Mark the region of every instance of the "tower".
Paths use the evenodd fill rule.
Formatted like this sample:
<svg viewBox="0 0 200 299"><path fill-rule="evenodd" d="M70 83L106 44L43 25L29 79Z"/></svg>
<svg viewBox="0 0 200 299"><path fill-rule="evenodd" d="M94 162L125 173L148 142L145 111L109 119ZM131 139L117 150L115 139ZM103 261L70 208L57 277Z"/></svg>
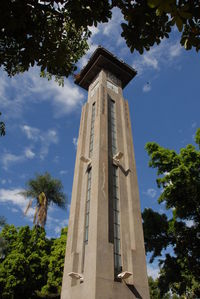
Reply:
<svg viewBox="0 0 200 299"><path fill-rule="evenodd" d="M149 293L146 269L145 255L139 196L135 163L128 103L123 99L122 90L135 75L136 71L100 46L93 54L87 64L76 78L75 83L88 91L88 100L83 107L81 117L73 185L68 234L61 299L127 299L136 298L149 299Z"/></svg>

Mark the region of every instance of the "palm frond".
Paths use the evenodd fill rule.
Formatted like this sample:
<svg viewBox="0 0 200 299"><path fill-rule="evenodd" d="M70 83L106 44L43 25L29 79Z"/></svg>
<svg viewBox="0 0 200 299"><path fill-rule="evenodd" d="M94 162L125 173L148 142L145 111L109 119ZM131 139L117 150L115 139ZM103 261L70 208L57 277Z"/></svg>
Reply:
<svg viewBox="0 0 200 299"><path fill-rule="evenodd" d="M36 206L34 216L33 222L35 225L36 221L38 212L38 206Z"/></svg>
<svg viewBox="0 0 200 299"><path fill-rule="evenodd" d="M32 201L34 200L30 199L27 206L25 212L24 210L24 215L26 215L29 209L32 205Z"/></svg>
<svg viewBox="0 0 200 299"><path fill-rule="evenodd" d="M51 204L55 204L61 208L65 208L66 206L66 197L62 190L63 188L61 181L56 179L52 178L50 174L46 172L45 174L41 175L37 174L35 178L36 179L30 179L27 183L27 189L22 191L19 193L25 197L33 198L34 201L35 199L36 205L36 211L34 217L34 223L35 223L44 227L45 223L46 223L48 206ZM30 208L29 206L28 209Z"/></svg>

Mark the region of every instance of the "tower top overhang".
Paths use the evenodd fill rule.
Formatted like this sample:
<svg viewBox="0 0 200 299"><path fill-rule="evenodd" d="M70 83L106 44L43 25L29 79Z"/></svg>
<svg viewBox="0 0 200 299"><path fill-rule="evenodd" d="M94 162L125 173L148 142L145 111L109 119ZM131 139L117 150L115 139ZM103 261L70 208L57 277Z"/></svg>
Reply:
<svg viewBox="0 0 200 299"><path fill-rule="evenodd" d="M98 73L103 69L108 71L112 73L114 75L120 80L122 84L122 88L124 88L133 78L137 73L136 70L131 67L127 64L121 60L120 60L115 56L103 47L99 46L92 55L87 64L81 71L78 75L75 76L75 83L87 90L88 90L89 86Z"/></svg>

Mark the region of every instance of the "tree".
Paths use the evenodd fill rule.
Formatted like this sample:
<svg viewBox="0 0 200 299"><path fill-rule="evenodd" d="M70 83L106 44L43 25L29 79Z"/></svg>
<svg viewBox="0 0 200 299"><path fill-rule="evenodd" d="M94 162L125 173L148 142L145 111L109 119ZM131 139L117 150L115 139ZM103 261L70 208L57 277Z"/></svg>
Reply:
<svg viewBox="0 0 200 299"><path fill-rule="evenodd" d="M157 213L151 210L145 210L143 214L144 225L145 243L147 251L154 252L151 261L157 256L161 255L162 250L170 245L174 251L166 254L165 259L160 260L161 271L158 283L161 290L161 295L167 292L169 288L181 295L190 293L190 296L200 296L200 256L199 252L200 244L200 159L200 150L192 145L188 145L177 153L173 150L166 149L152 141L145 146L150 157L149 167L157 168L158 177L157 182L158 187L163 189L157 202L165 204L166 208L172 212L171 218L167 218L165 215ZM200 147L200 129L198 129L196 135L196 142ZM150 222L153 224L151 228L148 227Z"/></svg>
<svg viewBox="0 0 200 299"><path fill-rule="evenodd" d="M169 38L169 34L174 26L178 27L179 32L182 32L180 43L188 50L194 47L198 52L200 48L200 4L198 0L145 0L138 0L134 1L124 0L113 0L114 4L120 8L126 22L121 24L123 30L122 35L125 39L128 46L132 52L135 50L142 54L144 50L149 50L155 43L159 44L163 38Z"/></svg>
<svg viewBox="0 0 200 299"><path fill-rule="evenodd" d="M60 294L64 264L64 259L67 235L67 228L62 229L60 238L47 240L44 228L34 226L31 230L28 226L17 228L13 225L6 225L0 233L0 238L4 238L8 244L6 253L0 261L0 288L1 292L0 297L2 299L13 298L17 299L24 298L30 299L47 298L60 298Z"/></svg>
<svg viewBox="0 0 200 299"><path fill-rule="evenodd" d="M150 298L153 299L160 299L160 292L158 287L158 283L156 279L155 281L152 277L148 277L149 288L150 292Z"/></svg>
<svg viewBox="0 0 200 299"><path fill-rule="evenodd" d="M53 242L51 249L51 254L49 258L47 281L46 285L42 288L41 294L48 296L50 293L51 297L53 294L55 298L56 294L57 295L59 299L60 297L62 282L64 267L64 262L66 246L67 234L68 228L66 227L61 230L61 234L60 238L55 239Z"/></svg>
<svg viewBox="0 0 200 299"><path fill-rule="evenodd" d="M40 227L35 227L31 230L28 226L16 228L12 225L6 225L1 232L0 237L3 237L8 243L6 254L0 264L0 280L1 298L13 298L17 299L24 298L36 298L36 291L41 289L42 286L46 283L47 277L48 265L50 252L52 241L46 238L44 229Z"/></svg>
<svg viewBox="0 0 200 299"><path fill-rule="evenodd" d="M88 48L87 41L91 33L88 26L96 25L101 22L107 22L111 19L113 7L118 7L121 11L124 17L124 22L122 22L122 35L131 51L137 50L142 54L144 50L149 50L155 43L159 44L163 38L168 38L171 30L175 25L182 34L180 42L187 50L193 47L198 51L200 48L200 4L198 0L137 0L133 1L127 0L102 0L96 1L80 0L50 0L46 1L32 0L1 0L0 5L1 16L0 23L0 65L4 67L9 76L26 71L32 66L37 65L41 71L41 75L50 78L54 74L59 81L63 76L67 77L76 70L75 64L85 53Z"/></svg>
<svg viewBox="0 0 200 299"><path fill-rule="evenodd" d="M6 222L6 221L5 217L1 216L0 217L0 227L1 227L5 226Z"/></svg>
<svg viewBox="0 0 200 299"><path fill-rule="evenodd" d="M47 72L50 75L56 75L58 79L64 76L68 76L76 69L75 64L84 54L88 48L87 39L89 35L89 30L84 30L81 26L76 28L73 20L63 5L64 1L54 1L22 0L2 0L0 4L1 17L0 24L0 62L10 77L20 72L27 71L30 67L35 65L39 66L43 77Z"/></svg>
<svg viewBox="0 0 200 299"><path fill-rule="evenodd" d="M48 208L50 204L55 204L61 208L65 208L66 204L66 197L62 190L63 188L61 181L56 179L52 178L50 174L46 172L44 175L36 175L36 179L30 179L27 183L27 189L19 193L30 199L26 209L25 215L29 209L32 205L35 200L35 208L34 221L33 219L34 224L40 225L44 228L46 221Z"/></svg>
<svg viewBox="0 0 200 299"><path fill-rule="evenodd" d="M1 121L0 122L0 136L5 136L5 123ZM0 111L0 117L2 113Z"/></svg>
<svg viewBox="0 0 200 299"><path fill-rule="evenodd" d="M6 251L7 245L7 244L6 240L2 237L0 237L0 261L4 256ZM6 221L5 217L1 216L0 217L0 228L4 227L6 225Z"/></svg>

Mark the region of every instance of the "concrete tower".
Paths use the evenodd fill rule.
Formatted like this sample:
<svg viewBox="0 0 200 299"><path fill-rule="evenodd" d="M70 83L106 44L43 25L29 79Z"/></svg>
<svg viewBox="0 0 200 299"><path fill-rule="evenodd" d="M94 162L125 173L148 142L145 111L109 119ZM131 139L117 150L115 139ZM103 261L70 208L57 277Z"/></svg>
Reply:
<svg viewBox="0 0 200 299"><path fill-rule="evenodd" d="M94 53L87 64L76 78L75 83L88 91L88 100L82 109L75 167L66 252L61 299L129 299L136 298L149 299L149 293L146 269L145 255L139 196L135 163L128 103L123 97L122 90L136 74L135 70L123 62L119 60L104 48L99 47Z"/></svg>

